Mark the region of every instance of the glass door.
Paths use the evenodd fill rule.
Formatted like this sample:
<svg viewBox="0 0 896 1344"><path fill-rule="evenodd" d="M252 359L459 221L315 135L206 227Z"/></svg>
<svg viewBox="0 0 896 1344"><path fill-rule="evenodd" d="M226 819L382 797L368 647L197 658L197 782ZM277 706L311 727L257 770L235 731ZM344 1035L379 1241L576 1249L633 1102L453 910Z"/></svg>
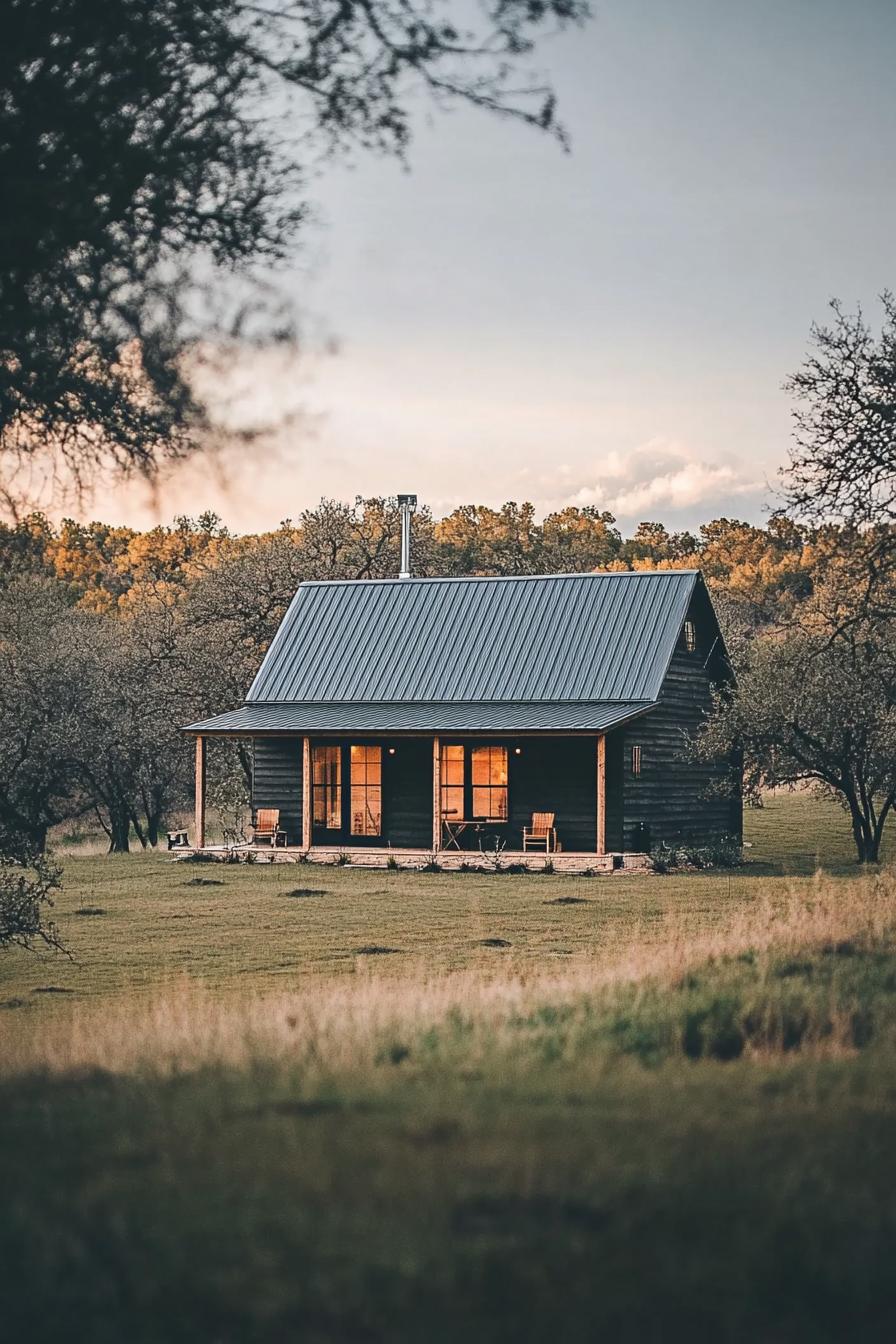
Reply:
<svg viewBox="0 0 896 1344"><path fill-rule="evenodd" d="M341 749L339 744L314 745L312 752L312 793L313 809L312 814L314 827L338 831L342 830L342 772Z"/></svg>
<svg viewBox="0 0 896 1344"><path fill-rule="evenodd" d="M382 748L378 745L351 745L350 750L350 832L352 836L362 837L381 836L383 827L382 802Z"/></svg>

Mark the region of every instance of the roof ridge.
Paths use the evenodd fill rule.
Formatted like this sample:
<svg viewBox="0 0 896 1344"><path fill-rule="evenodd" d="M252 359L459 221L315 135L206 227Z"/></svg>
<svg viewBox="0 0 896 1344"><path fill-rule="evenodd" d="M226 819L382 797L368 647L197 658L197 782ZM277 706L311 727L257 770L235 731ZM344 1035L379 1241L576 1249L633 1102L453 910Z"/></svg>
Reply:
<svg viewBox="0 0 896 1344"><path fill-rule="evenodd" d="M495 698L455 698L443 697L384 699L352 698L310 699L299 697L292 700L266 700L245 698L240 707L249 706L256 708L284 705L313 707L340 705L410 706L431 705L490 705L525 704L541 705L654 704L659 702L654 696L610 696L534 697L521 698L510 696Z"/></svg>
<svg viewBox="0 0 896 1344"><path fill-rule="evenodd" d="M502 575L452 575L412 576L404 579L394 576L379 578L356 578L310 579L300 581L299 587L348 585L361 584L367 585L444 583L499 582L516 582L538 580L619 578L636 578L666 576L697 576L702 572L696 568L675 568L677 569L589 571Z"/></svg>

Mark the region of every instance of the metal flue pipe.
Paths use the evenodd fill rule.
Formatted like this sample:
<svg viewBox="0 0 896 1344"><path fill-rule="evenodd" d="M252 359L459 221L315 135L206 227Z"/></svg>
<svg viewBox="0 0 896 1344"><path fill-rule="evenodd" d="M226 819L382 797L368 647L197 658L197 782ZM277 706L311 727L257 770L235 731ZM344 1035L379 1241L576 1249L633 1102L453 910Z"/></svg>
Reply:
<svg viewBox="0 0 896 1344"><path fill-rule="evenodd" d="M417 496L410 494L401 494L397 496L401 519L401 553L399 579L411 578L411 517L417 506Z"/></svg>

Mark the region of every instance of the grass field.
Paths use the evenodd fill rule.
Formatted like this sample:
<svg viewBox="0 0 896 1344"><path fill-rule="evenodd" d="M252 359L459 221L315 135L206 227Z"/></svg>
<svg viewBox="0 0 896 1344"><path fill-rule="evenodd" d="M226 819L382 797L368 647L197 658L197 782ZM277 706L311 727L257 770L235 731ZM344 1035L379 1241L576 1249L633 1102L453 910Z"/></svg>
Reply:
<svg viewBox="0 0 896 1344"><path fill-rule="evenodd" d="M258 1341L775 1340L891 1339L896 1302L896 876L857 876L842 813L800 794L774 798L747 818L750 864L733 872L595 878L382 872L300 865L266 868L174 864L164 857L70 859L56 917L73 959L9 954L0 961L0 1281L11 1340Z"/></svg>

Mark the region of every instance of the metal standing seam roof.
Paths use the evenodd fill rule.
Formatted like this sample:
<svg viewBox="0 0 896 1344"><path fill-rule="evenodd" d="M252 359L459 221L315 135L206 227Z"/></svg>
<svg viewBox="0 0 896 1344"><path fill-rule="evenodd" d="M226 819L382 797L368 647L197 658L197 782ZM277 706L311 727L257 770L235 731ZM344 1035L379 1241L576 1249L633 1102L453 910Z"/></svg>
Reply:
<svg viewBox="0 0 896 1344"><path fill-rule="evenodd" d="M696 585L702 581L697 571L629 571L615 573L481 578L401 579L310 582L301 584L240 710L188 726L193 731L269 731L375 730L490 729L603 728L650 707L657 699Z"/></svg>
<svg viewBox="0 0 896 1344"><path fill-rule="evenodd" d="M551 701L656 700L698 576L694 570L508 578L422 579L306 583L300 586L248 693L247 702Z"/></svg>
<svg viewBox="0 0 896 1344"><path fill-rule="evenodd" d="M473 732L604 731L653 707L653 702L612 702L531 702L527 703L441 702L402 702L390 704L356 702L249 704L241 708L189 726L189 731L232 734L351 732L366 733L424 732L428 733Z"/></svg>

